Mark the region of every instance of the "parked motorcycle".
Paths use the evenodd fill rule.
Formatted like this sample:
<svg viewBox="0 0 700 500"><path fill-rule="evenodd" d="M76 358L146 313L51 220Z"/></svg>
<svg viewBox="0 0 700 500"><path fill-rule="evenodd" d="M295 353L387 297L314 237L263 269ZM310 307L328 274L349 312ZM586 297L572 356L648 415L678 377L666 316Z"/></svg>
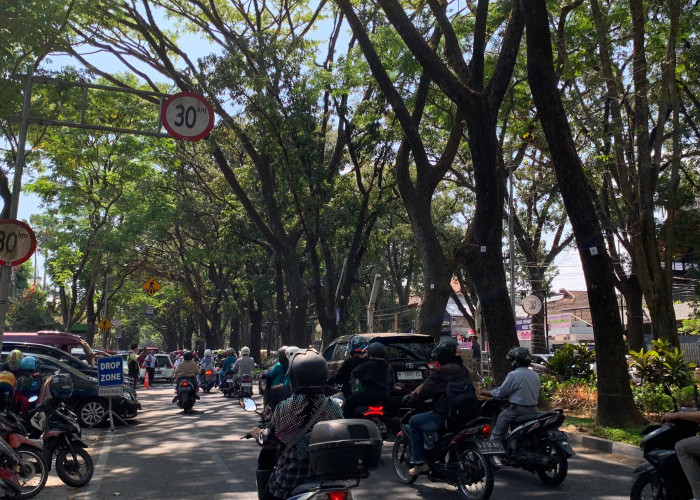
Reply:
<svg viewBox="0 0 700 500"><path fill-rule="evenodd" d="M218 375L215 370L210 368L205 370L201 377L201 387L204 392L209 393L216 383Z"/></svg>
<svg viewBox="0 0 700 500"><path fill-rule="evenodd" d="M82 440L80 427L76 415L66 407L62 400L58 398L50 397L31 412L31 425L42 433L43 443L43 454L47 468L50 471L54 456L56 471L60 479L66 484L73 487L82 487L89 483L94 473L94 464L91 456L85 449L89 446Z"/></svg>
<svg viewBox="0 0 700 500"><path fill-rule="evenodd" d="M18 453L13 450L4 440L0 439L0 495L4 498L19 498L22 492L22 488L17 473L21 466L22 460Z"/></svg>
<svg viewBox="0 0 700 500"><path fill-rule="evenodd" d="M196 400L196 387L194 381L188 378L181 378L177 383L176 396L177 394L177 403L180 408L183 409L184 413L189 413L192 409Z"/></svg>
<svg viewBox="0 0 700 500"><path fill-rule="evenodd" d="M21 462L15 471L21 490L18 498L32 498L42 490L46 483L49 471L44 462L42 447L25 437L27 431L20 417L8 410L0 418L0 437L20 456Z"/></svg>
<svg viewBox="0 0 700 500"><path fill-rule="evenodd" d="M518 418L511 423L511 429L503 441L504 449L504 454L498 457L504 465L520 468L537 474L545 484L557 485L565 480L568 470L568 458L576 454L568 442L568 436L558 429L565 419L563 409L554 409L532 415L526 415ZM501 401L491 400L484 403L481 414L495 414L500 412Z"/></svg>
<svg viewBox="0 0 700 500"><path fill-rule="evenodd" d="M457 487L461 496L465 498L488 499L492 493L494 486L494 470L489 456L504 452L500 443L487 440L491 430L490 419L483 417L476 417L454 432L447 432L441 435L437 433L424 433L424 440L427 456L427 462L430 468L427 477L434 482L443 482ZM394 469L400 481L405 484L412 484L419 476L409 474L411 449L409 423L410 417L421 410L412 408L400 410L403 414L400 420L400 430L395 441L392 453Z"/></svg>
<svg viewBox="0 0 700 500"><path fill-rule="evenodd" d="M361 479L369 477L370 471L377 468L381 455L382 440L377 428L370 421L355 419L344 419L318 422L314 425L310 435L309 458L311 471L321 480L300 484L289 496L289 500L335 499L352 500L351 489L359 485ZM276 462L276 449L261 448L256 477L259 499L265 490L272 468ZM249 399L244 399L244 408L248 411L256 411L255 403Z"/></svg>

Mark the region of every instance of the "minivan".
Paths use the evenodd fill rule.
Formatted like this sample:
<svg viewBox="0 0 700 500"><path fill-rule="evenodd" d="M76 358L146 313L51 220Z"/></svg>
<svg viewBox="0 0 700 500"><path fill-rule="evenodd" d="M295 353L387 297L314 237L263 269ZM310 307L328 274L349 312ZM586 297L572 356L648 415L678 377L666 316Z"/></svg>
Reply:
<svg viewBox="0 0 700 500"><path fill-rule="evenodd" d="M70 354L73 348L78 348L82 350L89 365L93 366L94 360L94 353L90 345L84 339L77 335L65 332L51 331L39 331L37 332L5 332L3 336L3 340L18 342L26 342L52 346L62 350Z"/></svg>

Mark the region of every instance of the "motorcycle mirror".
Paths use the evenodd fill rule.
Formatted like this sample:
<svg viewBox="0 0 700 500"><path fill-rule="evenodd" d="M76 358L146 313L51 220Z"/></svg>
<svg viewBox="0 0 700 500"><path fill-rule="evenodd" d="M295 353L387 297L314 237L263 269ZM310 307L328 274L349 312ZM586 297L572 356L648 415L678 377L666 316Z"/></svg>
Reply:
<svg viewBox="0 0 700 500"><path fill-rule="evenodd" d="M38 400L38 396L36 395L32 396L28 399L29 404L30 403L32 403Z"/></svg>
<svg viewBox="0 0 700 500"><path fill-rule="evenodd" d="M342 407L344 403L344 401L340 398L339 398L334 397L330 399L335 402L338 406Z"/></svg>
<svg viewBox="0 0 700 500"><path fill-rule="evenodd" d="M245 398L244 400L243 398L243 406L244 410L250 412L254 412L257 408L255 401L249 398Z"/></svg>

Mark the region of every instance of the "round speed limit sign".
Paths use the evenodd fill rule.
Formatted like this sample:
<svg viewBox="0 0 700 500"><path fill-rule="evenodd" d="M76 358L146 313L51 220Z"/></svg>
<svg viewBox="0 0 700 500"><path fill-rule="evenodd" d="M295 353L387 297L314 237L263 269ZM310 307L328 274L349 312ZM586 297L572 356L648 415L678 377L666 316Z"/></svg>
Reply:
<svg viewBox="0 0 700 500"><path fill-rule="evenodd" d="M202 95L190 92L181 92L168 98L163 105L161 112L161 122L170 135L178 140L191 141L197 141L207 136L211 131L214 125L214 110Z"/></svg>
<svg viewBox="0 0 700 500"><path fill-rule="evenodd" d="M5 266L16 266L21 264L30 258L33 254L36 248L36 237L31 227L22 221L11 219L2 219L0 222L0 265Z"/></svg>

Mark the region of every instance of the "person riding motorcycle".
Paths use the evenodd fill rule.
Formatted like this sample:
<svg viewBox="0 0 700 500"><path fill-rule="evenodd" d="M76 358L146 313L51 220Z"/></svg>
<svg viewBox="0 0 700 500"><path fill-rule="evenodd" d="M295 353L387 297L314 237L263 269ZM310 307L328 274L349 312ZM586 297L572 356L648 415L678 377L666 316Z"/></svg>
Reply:
<svg viewBox="0 0 700 500"><path fill-rule="evenodd" d="M205 349L203 358L200 362L200 372L199 376L200 380L200 384L204 377L205 371L210 370L215 371L215 362L210 349Z"/></svg>
<svg viewBox="0 0 700 500"><path fill-rule="evenodd" d="M263 412L263 418L269 417L276 407L279 402L287 398L291 395L291 388L289 372L289 367L293 358L296 353L301 352L297 346L287 346L284 351L284 355L280 358L280 362L284 370L282 377L281 382L273 385L270 381L268 384L268 394L267 403ZM279 376L275 376L275 380L279 380Z"/></svg>
<svg viewBox="0 0 700 500"><path fill-rule="evenodd" d="M353 370L368 360L366 356L366 348L360 345L356 345L352 350L351 357L344 360L334 377L329 381L332 383L342 385L342 392L346 399L352 395L351 378Z"/></svg>
<svg viewBox="0 0 700 500"><path fill-rule="evenodd" d="M176 403L178 398L177 393L177 387L180 379L185 378L191 379L195 388L195 399L200 399L197 393L198 389L197 375L199 371L197 363L194 360L194 356L192 351L187 350L183 353L183 357L174 374L175 382L175 395L171 403Z"/></svg>
<svg viewBox="0 0 700 500"><path fill-rule="evenodd" d="M252 378L252 371L256 364L250 356L250 349L247 347L242 347L240 351L241 357L236 361L231 370L231 373L236 375L236 385L238 386L242 377L246 375Z"/></svg>
<svg viewBox="0 0 700 500"><path fill-rule="evenodd" d="M275 444L284 449L278 458L261 499L266 500L278 500L287 498L298 485L315 479L310 469L308 448L310 432L316 422L342 418L342 411L334 401L324 395L323 390L328 377L328 369L326 361L322 356L309 348L298 352L292 359L288 371L293 395L280 403L274 411L270 424L266 429L254 428L248 433L257 437L258 442L264 446ZM312 423L303 435L300 434L310 422Z"/></svg>
<svg viewBox="0 0 700 500"><path fill-rule="evenodd" d="M430 470L426 460L426 454L424 446L424 432L440 432L444 427L448 411L447 392L447 384L455 382L471 383L471 376L468 370L463 364L462 358L457 355L457 342L453 339L441 341L431 353L431 358L441 364L438 369L432 371L427 379L411 393L404 396L403 402L407 404L433 399L433 410L413 415L409 421L411 460L413 467L409 470L409 474L414 475L424 474Z"/></svg>
<svg viewBox="0 0 700 500"><path fill-rule="evenodd" d="M675 450L682 469L691 487L694 499L700 499L700 436L692 436L678 441L675 445ZM700 411L681 411L667 413L663 415L662 421L667 422L671 422L675 420L684 420L700 424Z"/></svg>
<svg viewBox="0 0 700 500"><path fill-rule="evenodd" d="M509 398L509 403L498 416L491 435L491 440L501 440L505 437L511 422L522 415L537 414L538 410L537 406L541 385L539 375L529 368L532 360L529 350L522 347L515 347L509 350L506 357L513 369L506 377L501 386L490 391L482 390L482 394L498 399Z"/></svg>
<svg viewBox="0 0 700 500"><path fill-rule="evenodd" d="M278 350L278 361L269 371L267 375L267 387L269 388L283 383L288 367L288 360L286 353L287 346L285 345Z"/></svg>
<svg viewBox="0 0 700 500"><path fill-rule="evenodd" d="M368 359L354 368L351 375L361 386L361 391L349 396L343 406L343 413L345 418L354 418L356 409L360 406L372 404L379 404L386 405L389 399L389 393L395 382L395 377L393 369L390 364L385 361L386 349L384 345L378 342L372 342L365 348Z"/></svg>
<svg viewBox="0 0 700 500"><path fill-rule="evenodd" d="M221 368L219 372L219 385L223 387L223 381L225 381L225 377L232 368L235 363L236 363L237 359L235 355L235 349L231 348L228 348L227 353L227 357L223 361Z"/></svg>

